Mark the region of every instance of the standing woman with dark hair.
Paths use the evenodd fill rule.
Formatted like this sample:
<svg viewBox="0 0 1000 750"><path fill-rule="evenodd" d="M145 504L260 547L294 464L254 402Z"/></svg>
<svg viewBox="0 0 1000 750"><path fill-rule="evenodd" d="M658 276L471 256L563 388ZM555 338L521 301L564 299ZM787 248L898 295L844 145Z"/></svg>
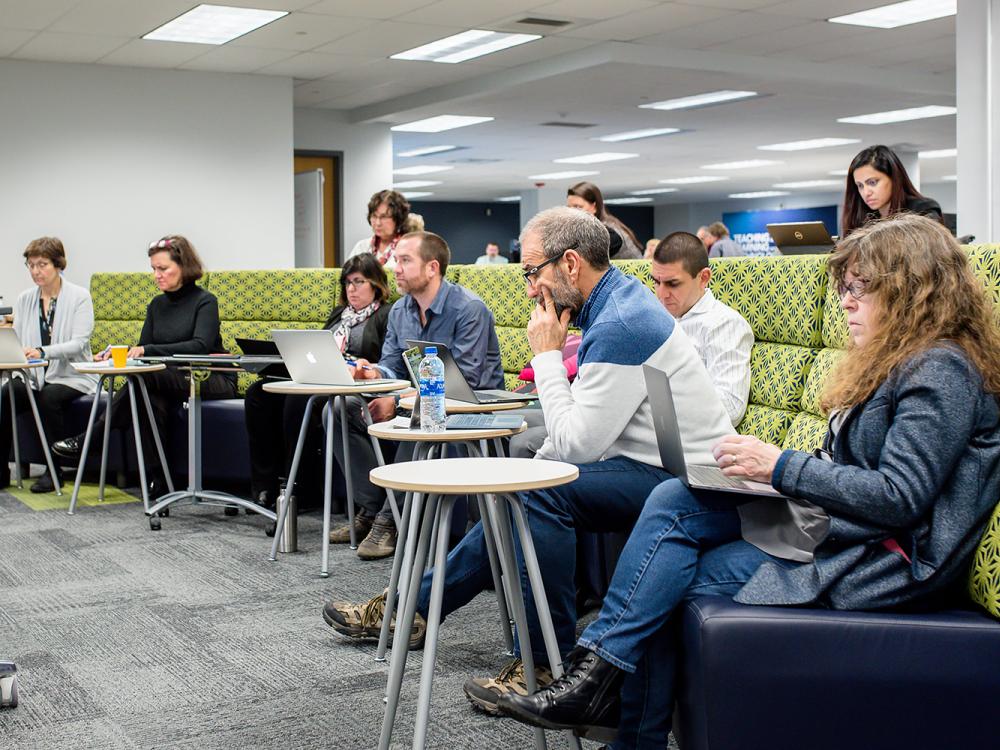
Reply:
<svg viewBox="0 0 1000 750"><path fill-rule="evenodd" d="M585 211L597 217L611 231L611 241L610 254L613 259L638 259L643 257L643 251L636 236L623 222L606 210L605 203L601 191L595 184L584 181L572 186L567 193L567 206ZM620 241L616 243L616 234Z"/></svg>
<svg viewBox="0 0 1000 750"><path fill-rule="evenodd" d="M193 245L182 235L170 235L150 244L148 254L156 283L162 293L150 301L138 343L130 347L127 357L168 356L175 354L198 355L225 352L221 341L218 303L215 296L194 283L203 276L203 265ZM144 375L158 431L166 444L170 439L163 435L169 411L187 400L189 391L188 372L169 368ZM200 385L201 399L235 398L236 394L236 374L213 372ZM123 429L132 423L126 391L122 390L116 396L112 405L112 425ZM63 458L80 459L84 434L55 442L52 449ZM151 434L147 426L142 432L144 456L156 456ZM150 495L153 500L164 492L162 478L153 479ZM103 428L103 416L94 423L95 435ZM139 408L139 422L145 426L146 410ZM109 353L103 352L94 358L99 361L108 359Z"/></svg>
<svg viewBox="0 0 1000 750"><path fill-rule="evenodd" d="M394 249L400 237L411 230L408 225L410 213L410 203L396 190L384 190L376 193L370 198L368 205L368 219L373 231L373 237L359 240L348 255L349 259L363 253L371 253L384 266L391 270L395 266Z"/></svg>
<svg viewBox="0 0 1000 750"><path fill-rule="evenodd" d="M11 411L8 407L7 389L13 387L17 413L29 408L25 385L34 389L46 437L51 441L65 437L63 414L69 403L82 394L93 394L96 388L96 377L77 373L69 363L91 361L90 340L94 324L93 304L88 290L63 279L62 272L66 267L66 257L62 241L53 237L42 237L29 243L23 254L35 286L22 292L16 301L13 326L27 357L48 360L48 367L32 370L28 384L18 378L5 386L0 396L0 487L8 486L10 479L8 460L11 444ZM53 478L47 472L29 487L35 493L54 492ZM60 474L59 463L55 461L55 471Z"/></svg>
<svg viewBox="0 0 1000 750"><path fill-rule="evenodd" d="M308 396L287 396L263 390L264 380L258 380L249 387L245 399L245 418L249 440L251 464L251 487L254 499L261 505L273 508L279 487L280 476L287 476L291 463ZM334 332L334 337L341 351L351 358L362 358L375 363L380 359L391 307L387 277L383 268L371 253L364 253L348 258L341 272L339 304L333 309L323 327ZM309 439L322 432L320 417L321 409L313 410Z"/></svg>
<svg viewBox="0 0 1000 750"><path fill-rule="evenodd" d="M914 186L897 155L887 146L877 145L865 149L854 157L848 171L842 217L842 238L869 221L886 217L901 211L916 213L942 222L941 206L934 200L922 195Z"/></svg>

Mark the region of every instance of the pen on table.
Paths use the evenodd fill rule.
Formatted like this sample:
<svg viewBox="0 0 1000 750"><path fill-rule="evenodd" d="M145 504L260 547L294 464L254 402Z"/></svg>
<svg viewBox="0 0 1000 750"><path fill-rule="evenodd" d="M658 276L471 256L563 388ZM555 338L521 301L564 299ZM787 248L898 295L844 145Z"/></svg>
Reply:
<svg viewBox="0 0 1000 750"><path fill-rule="evenodd" d="M350 366L356 368L359 366L356 360L349 359L345 359L345 363ZM361 369L366 370L373 370L374 368L367 365L360 365Z"/></svg>

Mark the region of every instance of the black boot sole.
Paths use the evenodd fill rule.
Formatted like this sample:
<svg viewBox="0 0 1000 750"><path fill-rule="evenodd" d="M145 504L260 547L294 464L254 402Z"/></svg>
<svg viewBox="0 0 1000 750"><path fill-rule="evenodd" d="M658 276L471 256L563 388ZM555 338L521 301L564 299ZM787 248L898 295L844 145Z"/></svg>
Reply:
<svg viewBox="0 0 1000 750"><path fill-rule="evenodd" d="M506 703L502 706L498 705L498 711L502 715L517 719L523 723L548 730L559 731L566 731L571 730L576 734L598 741L607 742L612 741L617 732L617 727L608 727L597 725L586 725L577 723L573 724L554 722L525 711L515 704ZM603 739L608 736L612 739Z"/></svg>

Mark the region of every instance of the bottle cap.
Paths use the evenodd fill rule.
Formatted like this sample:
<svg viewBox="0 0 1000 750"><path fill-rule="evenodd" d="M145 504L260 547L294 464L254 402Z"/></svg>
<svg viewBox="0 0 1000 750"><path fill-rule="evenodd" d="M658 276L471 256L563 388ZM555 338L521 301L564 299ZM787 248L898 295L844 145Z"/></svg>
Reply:
<svg viewBox="0 0 1000 750"><path fill-rule="evenodd" d="M426 346L424 352L425 356L437 355L437 346Z"/></svg>

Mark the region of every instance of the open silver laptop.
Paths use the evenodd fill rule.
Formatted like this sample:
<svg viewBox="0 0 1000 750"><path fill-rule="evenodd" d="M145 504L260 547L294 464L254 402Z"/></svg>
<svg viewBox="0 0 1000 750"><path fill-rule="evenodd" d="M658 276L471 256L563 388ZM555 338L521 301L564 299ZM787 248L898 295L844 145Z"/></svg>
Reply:
<svg viewBox="0 0 1000 750"><path fill-rule="evenodd" d="M681 436L668 375L662 371L648 365L643 365L643 372L652 413L659 451L663 468L691 488L724 491L779 498L784 496L767 484L727 477L718 466L688 465L684 455Z"/></svg>
<svg viewBox="0 0 1000 750"><path fill-rule="evenodd" d="M773 223L767 225L767 229L782 255L805 254L822 254L831 252L836 244L822 221L807 222Z"/></svg>
<svg viewBox="0 0 1000 750"><path fill-rule="evenodd" d="M27 364L27 362L22 345L17 336L13 328L0 328L0 362L8 364Z"/></svg>
<svg viewBox="0 0 1000 750"><path fill-rule="evenodd" d="M300 384L316 385L357 386L361 389L366 386L394 381L387 379L353 380L344 358L337 345L332 330L323 330L273 330L271 334L283 361L293 381Z"/></svg>
<svg viewBox="0 0 1000 750"><path fill-rule="evenodd" d="M466 380L462 372L447 345L430 341L406 340L407 346L412 347L418 347L422 355L427 346L435 346L444 365L445 371L445 390L447 398L468 403L479 404L495 404L507 402L519 402L537 400L537 394L515 393L500 389L473 390Z"/></svg>

